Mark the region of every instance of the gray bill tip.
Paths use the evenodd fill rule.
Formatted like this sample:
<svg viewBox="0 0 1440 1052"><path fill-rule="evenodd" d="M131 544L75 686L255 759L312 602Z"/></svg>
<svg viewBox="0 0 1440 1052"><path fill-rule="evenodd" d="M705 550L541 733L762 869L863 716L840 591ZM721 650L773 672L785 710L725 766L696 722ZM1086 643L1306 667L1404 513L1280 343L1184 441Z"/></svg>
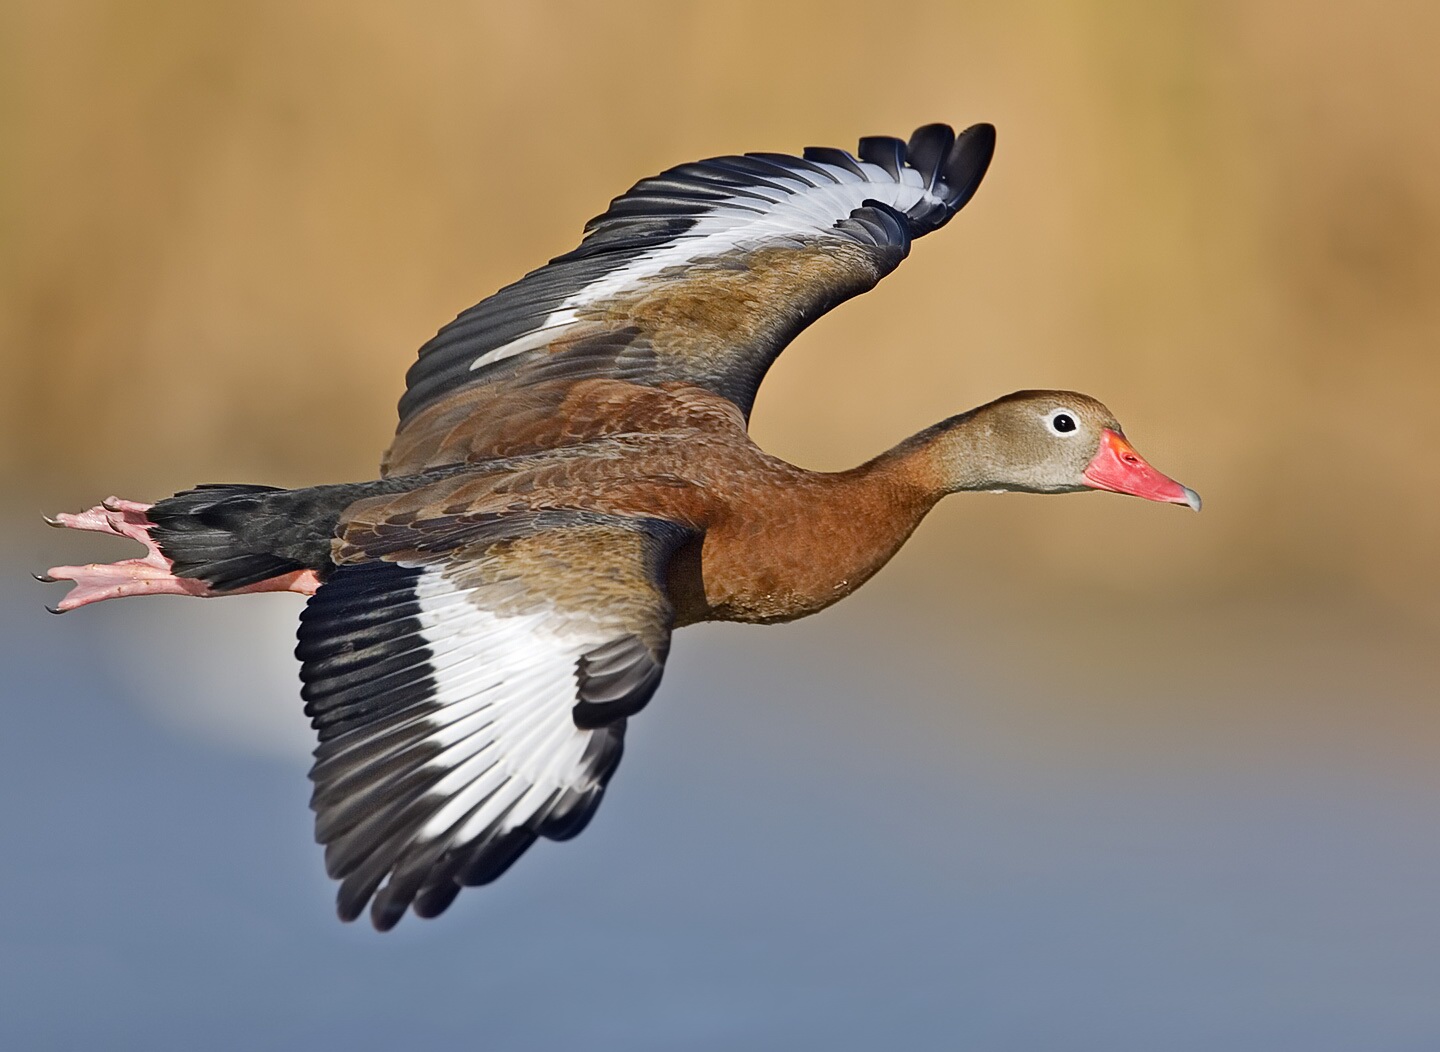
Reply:
<svg viewBox="0 0 1440 1052"><path fill-rule="evenodd" d="M1195 491L1188 487L1181 485L1184 492L1185 503L1196 512L1201 511L1202 503L1200 495Z"/></svg>

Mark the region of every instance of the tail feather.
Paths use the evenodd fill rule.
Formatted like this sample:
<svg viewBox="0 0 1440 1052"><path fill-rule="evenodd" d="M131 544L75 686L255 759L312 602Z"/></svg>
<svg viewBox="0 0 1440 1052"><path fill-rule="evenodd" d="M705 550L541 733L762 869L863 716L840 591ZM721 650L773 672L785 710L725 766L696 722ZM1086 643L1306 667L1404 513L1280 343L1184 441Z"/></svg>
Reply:
<svg viewBox="0 0 1440 1052"><path fill-rule="evenodd" d="M458 469L422 475L293 489L250 484L205 484L159 501L147 510L151 537L172 564L176 576L203 581L219 592L238 589L298 570L314 570L322 580L333 570L332 548L341 515L352 503L369 496L407 491Z"/></svg>
<svg viewBox="0 0 1440 1052"><path fill-rule="evenodd" d="M286 492L276 487L241 484L207 484L157 502L146 514L154 525L150 533L165 555L172 560L175 575L204 581L216 590L234 590L307 567L306 563L254 544L255 518L264 514L265 496Z"/></svg>

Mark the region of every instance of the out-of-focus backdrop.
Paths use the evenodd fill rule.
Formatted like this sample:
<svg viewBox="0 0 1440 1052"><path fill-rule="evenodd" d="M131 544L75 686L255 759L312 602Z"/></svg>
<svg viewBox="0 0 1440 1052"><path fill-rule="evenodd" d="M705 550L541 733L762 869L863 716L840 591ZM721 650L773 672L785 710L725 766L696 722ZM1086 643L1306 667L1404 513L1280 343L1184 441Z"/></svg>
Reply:
<svg viewBox="0 0 1440 1052"><path fill-rule="evenodd" d="M497 1049L996 1047L1102 1049L1440 1048L1440 689L1440 295L1439 7L1424 3L630 3L626 4L19 2L0 10L0 471L3 475L4 736L0 736L0 1036L7 1047L392 1047L453 1038ZM148 500L205 480L301 484L372 477L414 349L454 313L576 242L582 222L643 175L713 153L840 145L938 120L999 126L997 159L974 202L876 291L839 309L797 340L766 381L753 420L761 444L808 467L848 467L941 417L1021 387L1077 387L1110 404L1142 453L1206 497L1204 514L1110 497L952 497L878 579L827 615L783 629L687 629L596 823L574 844L539 846L494 888L465 893L445 918L382 937L336 924L305 811L307 738L289 646L297 604L280 598L109 604L52 620L24 570L125 554L117 544L45 531L39 512L86 507L109 493Z"/></svg>

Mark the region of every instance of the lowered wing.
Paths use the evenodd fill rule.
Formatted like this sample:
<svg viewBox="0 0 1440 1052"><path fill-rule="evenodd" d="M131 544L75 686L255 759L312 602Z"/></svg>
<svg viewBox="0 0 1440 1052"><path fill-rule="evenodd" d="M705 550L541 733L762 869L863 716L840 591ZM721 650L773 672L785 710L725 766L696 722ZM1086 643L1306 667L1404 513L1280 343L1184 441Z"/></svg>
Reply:
<svg viewBox="0 0 1440 1052"><path fill-rule="evenodd" d="M367 561L341 565L314 594L302 616L298 648L306 709L320 738L311 773L317 840L324 844L327 872L341 882L337 903L342 919L354 919L370 902L373 924L390 929L410 907L420 916L437 916L464 886L494 881L538 838L562 840L576 835L592 816L621 757L626 719L644 706L659 684L670 640L672 611L661 582L670 557L691 531L666 521L580 512L551 511L482 517L432 530L418 522L362 537L379 546Z"/></svg>

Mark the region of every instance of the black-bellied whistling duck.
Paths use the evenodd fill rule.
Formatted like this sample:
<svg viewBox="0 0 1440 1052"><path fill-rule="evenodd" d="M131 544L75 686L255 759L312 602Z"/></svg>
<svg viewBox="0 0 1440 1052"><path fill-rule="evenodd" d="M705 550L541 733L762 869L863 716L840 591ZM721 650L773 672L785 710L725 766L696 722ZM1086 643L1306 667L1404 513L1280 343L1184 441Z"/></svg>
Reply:
<svg viewBox="0 0 1440 1052"><path fill-rule="evenodd" d="M909 139L863 138L856 156L837 149L722 157L681 166L639 183L588 224L581 245L466 311L422 348L399 406L401 420L378 481L290 490L244 485L201 486L150 505L114 499L54 524L127 536L146 546L146 557L112 564L52 568L44 578L75 582L57 611L133 594L223 595L281 589L309 594L297 645L306 710L318 734L312 804L343 920L370 908L376 928L390 929L411 906L422 917L442 913L463 886L493 881L536 839L574 837L593 814L620 758L625 727L658 688L673 628L708 620L772 623L810 615L850 593L888 561L942 495L968 489L1054 493L1101 489L1200 508L1197 494L1148 466L1101 403L1075 392L1021 391L939 423L852 471L808 472L766 454L746 434L753 397L768 367L795 334L833 306L872 287L907 255L912 240L944 225L974 194L993 156L994 128L980 123L956 137L946 125L923 126Z"/></svg>

